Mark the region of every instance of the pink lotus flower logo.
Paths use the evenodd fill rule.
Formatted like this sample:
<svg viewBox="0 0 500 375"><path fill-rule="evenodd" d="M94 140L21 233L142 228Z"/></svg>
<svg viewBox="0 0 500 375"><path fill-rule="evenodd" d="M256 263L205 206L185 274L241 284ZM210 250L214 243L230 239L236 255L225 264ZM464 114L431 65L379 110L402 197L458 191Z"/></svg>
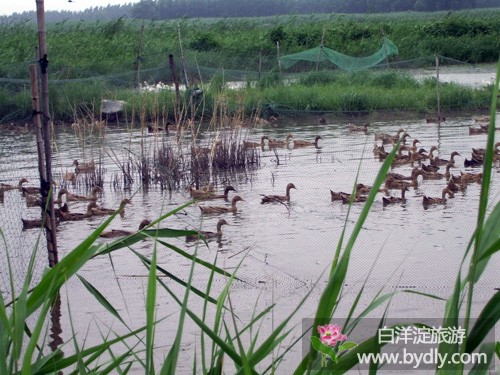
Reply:
<svg viewBox="0 0 500 375"><path fill-rule="evenodd" d="M320 339L322 343L328 346L335 346L337 342L346 340L347 336L342 334L339 325L328 324L323 326L318 326L318 331L320 335Z"/></svg>
<svg viewBox="0 0 500 375"><path fill-rule="evenodd" d="M326 324L326 325L318 327L319 338L315 336L310 337L313 348L322 354L321 364L323 368L327 366L327 356L336 363L338 363L338 353L342 351L346 351L357 346L357 344L353 342L347 342L347 336L341 333L341 329L338 325L330 324Z"/></svg>

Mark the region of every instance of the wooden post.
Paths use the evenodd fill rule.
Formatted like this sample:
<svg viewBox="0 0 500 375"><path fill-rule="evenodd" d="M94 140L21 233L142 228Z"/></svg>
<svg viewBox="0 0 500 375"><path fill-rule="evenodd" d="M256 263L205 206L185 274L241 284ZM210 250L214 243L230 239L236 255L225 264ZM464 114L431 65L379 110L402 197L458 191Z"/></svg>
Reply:
<svg viewBox="0 0 500 375"><path fill-rule="evenodd" d="M47 245L49 265L51 267L58 263L58 258L56 232L56 224L54 206L52 183L52 158L51 145L52 137L50 120L49 99L48 70L48 60L46 46L45 15L44 6L44 0L36 0L39 48L40 84L41 96L42 135L44 143L45 171L40 177L40 186L42 198L42 218L45 218L45 226Z"/></svg>
<svg viewBox="0 0 500 375"><path fill-rule="evenodd" d="M439 59L438 55L435 55L436 71L436 78L437 82L436 82L437 102L437 113L438 127L440 126L441 120L440 100L440 88L439 69Z"/></svg>
<svg viewBox="0 0 500 375"><path fill-rule="evenodd" d="M139 88L141 87L140 76L140 68L141 58L143 43L144 23L144 19L143 19L141 28L140 35L139 43L137 53L135 65L136 79L136 87Z"/></svg>

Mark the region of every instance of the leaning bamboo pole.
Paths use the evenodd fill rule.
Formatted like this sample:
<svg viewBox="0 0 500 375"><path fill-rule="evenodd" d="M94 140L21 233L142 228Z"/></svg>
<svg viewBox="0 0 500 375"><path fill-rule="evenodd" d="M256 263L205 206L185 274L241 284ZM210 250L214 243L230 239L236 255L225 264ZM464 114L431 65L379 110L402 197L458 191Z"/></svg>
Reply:
<svg viewBox="0 0 500 375"><path fill-rule="evenodd" d="M51 141L52 137L49 110L48 58L47 57L45 21L44 0L36 0L39 49L40 84L41 102L40 113L42 125L42 132L44 148L45 166L45 172L40 175L40 187L42 199L42 218L45 218L45 227L49 265L51 267L58 263L57 241L56 234L56 224L52 186L52 160Z"/></svg>

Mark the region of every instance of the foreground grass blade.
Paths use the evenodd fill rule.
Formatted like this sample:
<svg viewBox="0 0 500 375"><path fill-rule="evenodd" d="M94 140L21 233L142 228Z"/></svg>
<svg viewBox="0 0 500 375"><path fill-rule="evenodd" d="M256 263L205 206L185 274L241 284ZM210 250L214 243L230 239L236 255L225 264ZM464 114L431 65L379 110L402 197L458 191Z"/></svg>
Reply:
<svg viewBox="0 0 500 375"><path fill-rule="evenodd" d="M465 352L471 353L475 350L488 334L496 325L500 318L500 291L497 291L484 307L477 319L476 323L470 331L468 335Z"/></svg>
<svg viewBox="0 0 500 375"><path fill-rule="evenodd" d="M99 291L89 283L86 279L79 275L77 275L77 276L86 288L96 299L100 304L114 316L123 324L127 327L127 325L118 313L117 311Z"/></svg>

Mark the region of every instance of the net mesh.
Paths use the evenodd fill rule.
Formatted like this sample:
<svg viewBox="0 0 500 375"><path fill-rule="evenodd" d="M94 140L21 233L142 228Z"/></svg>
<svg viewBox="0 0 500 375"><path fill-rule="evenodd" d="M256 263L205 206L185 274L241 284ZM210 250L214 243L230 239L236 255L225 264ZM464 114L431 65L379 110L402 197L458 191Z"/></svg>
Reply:
<svg viewBox="0 0 500 375"><path fill-rule="evenodd" d="M369 56L363 57L354 57L346 55L323 46L318 47L297 53L283 56L280 59L282 66L287 69L291 67L300 61L316 62L319 63L328 61L335 65L341 69L351 72L370 68L375 66L389 57L398 54L398 49L396 45L386 37L384 37L383 43L380 49L375 53Z"/></svg>

